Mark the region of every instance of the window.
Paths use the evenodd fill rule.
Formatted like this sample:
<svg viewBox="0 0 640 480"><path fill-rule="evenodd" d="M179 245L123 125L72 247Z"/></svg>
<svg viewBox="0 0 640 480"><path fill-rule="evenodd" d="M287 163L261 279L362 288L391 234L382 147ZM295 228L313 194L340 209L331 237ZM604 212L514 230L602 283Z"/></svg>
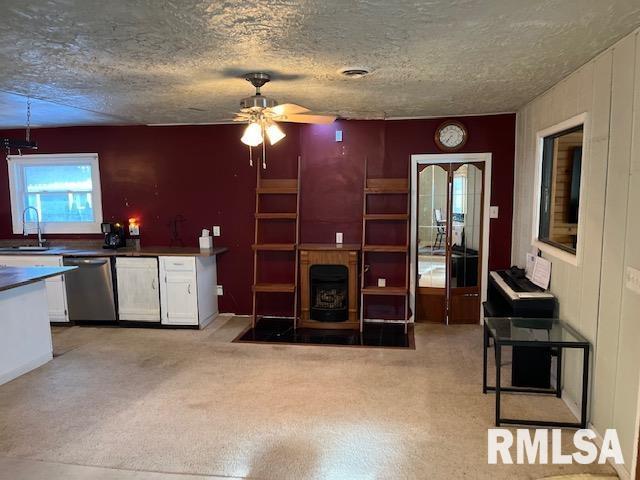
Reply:
<svg viewBox="0 0 640 480"><path fill-rule="evenodd" d="M538 221L536 235L538 242L575 257L578 249L579 231L579 214L584 135L584 118L581 116L566 122L557 128L538 134L541 148L540 157L540 180Z"/></svg>
<svg viewBox="0 0 640 480"><path fill-rule="evenodd" d="M38 215L43 233L100 233L100 225L102 221L102 212L99 171L97 154L57 154L55 155L31 155L19 156L13 155L8 157L13 228L14 233L23 233L23 214L26 221L25 229L29 232L35 231Z"/></svg>
<svg viewBox="0 0 640 480"><path fill-rule="evenodd" d="M454 172L452 191L452 214L464 217L463 216L466 212L466 204L467 200L466 195L467 165L464 165Z"/></svg>

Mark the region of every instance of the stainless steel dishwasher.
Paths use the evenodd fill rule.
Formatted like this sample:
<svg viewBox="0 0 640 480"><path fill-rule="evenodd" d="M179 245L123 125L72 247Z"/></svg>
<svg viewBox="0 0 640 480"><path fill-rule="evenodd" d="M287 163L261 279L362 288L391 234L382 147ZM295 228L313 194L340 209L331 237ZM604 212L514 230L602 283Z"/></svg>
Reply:
<svg viewBox="0 0 640 480"><path fill-rule="evenodd" d="M107 322L116 320L116 311L111 261L110 257L65 257L62 265L79 267L77 269L68 273L65 278L69 316L70 321L97 321Z"/></svg>

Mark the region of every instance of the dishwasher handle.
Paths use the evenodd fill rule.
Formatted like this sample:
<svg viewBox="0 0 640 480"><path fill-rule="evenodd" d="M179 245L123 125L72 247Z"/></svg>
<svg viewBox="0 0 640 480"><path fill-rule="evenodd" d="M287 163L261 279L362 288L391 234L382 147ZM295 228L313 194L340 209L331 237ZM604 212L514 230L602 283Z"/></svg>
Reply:
<svg viewBox="0 0 640 480"><path fill-rule="evenodd" d="M80 259L66 258L64 264L67 265L77 266L88 265L95 266L107 264L108 259Z"/></svg>

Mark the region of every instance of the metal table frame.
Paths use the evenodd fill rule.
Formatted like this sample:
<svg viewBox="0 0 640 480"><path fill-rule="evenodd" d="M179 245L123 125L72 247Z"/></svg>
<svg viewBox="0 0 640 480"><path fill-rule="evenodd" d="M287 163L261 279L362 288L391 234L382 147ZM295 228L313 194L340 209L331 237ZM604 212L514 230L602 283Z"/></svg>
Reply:
<svg viewBox="0 0 640 480"><path fill-rule="evenodd" d="M503 424L516 425L584 429L587 425L587 403L589 371L589 359L590 345L588 341L575 341L569 342L545 340L536 341L524 340L509 340L496 338L488 327L485 319L483 330L484 343L483 348L483 393L485 394L489 391L495 391L495 425L499 427ZM575 348L583 350L583 362L581 416L579 422L563 422L506 418L501 417L501 393L529 393L554 395L561 399L562 352L564 348ZM501 351L503 346L551 347L557 349L556 384L555 389L546 389L523 387L501 387ZM496 386L487 386L487 370L488 366L487 357L490 337L494 339L496 374ZM578 338L582 337L565 323L561 321L562 326Z"/></svg>

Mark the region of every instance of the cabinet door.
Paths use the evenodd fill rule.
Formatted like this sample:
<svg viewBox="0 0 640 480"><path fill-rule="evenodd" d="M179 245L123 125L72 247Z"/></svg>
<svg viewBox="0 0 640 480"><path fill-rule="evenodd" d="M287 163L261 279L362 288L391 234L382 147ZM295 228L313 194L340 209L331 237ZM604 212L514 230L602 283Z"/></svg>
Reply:
<svg viewBox="0 0 640 480"><path fill-rule="evenodd" d="M116 271L119 318L120 320L160 322L160 308L157 258L116 258Z"/></svg>
<svg viewBox="0 0 640 480"><path fill-rule="evenodd" d="M162 323L168 325L198 325L198 310L196 281L195 262L193 258L160 257L161 271L161 297Z"/></svg>
<svg viewBox="0 0 640 480"><path fill-rule="evenodd" d="M68 317L66 291L64 280L64 275L53 277L45 280L49 312L50 322L69 322ZM17 255L13 256L6 256L0 257L0 265L19 267L58 266L62 266L62 257L58 256L30 256Z"/></svg>
<svg viewBox="0 0 640 480"><path fill-rule="evenodd" d="M170 325L198 325L196 286L192 278L180 275L167 275L164 285L165 292L163 306L163 316L162 323Z"/></svg>

